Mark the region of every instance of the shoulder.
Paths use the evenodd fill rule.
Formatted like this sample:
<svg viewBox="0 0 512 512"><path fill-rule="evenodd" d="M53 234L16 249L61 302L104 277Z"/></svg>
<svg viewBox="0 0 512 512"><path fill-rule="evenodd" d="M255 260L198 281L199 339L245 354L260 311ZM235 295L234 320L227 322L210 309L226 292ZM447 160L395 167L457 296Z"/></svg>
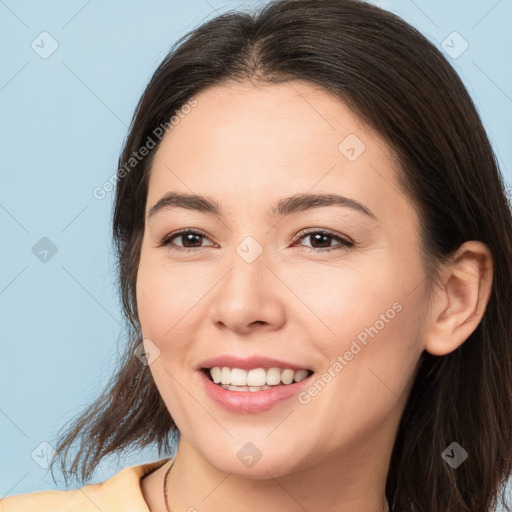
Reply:
<svg viewBox="0 0 512 512"><path fill-rule="evenodd" d="M125 468L104 483L90 484L74 490L63 490L43 491L6 497L0 500L0 512L95 512L99 510L106 512L149 512L140 487L140 479L165 464L170 459L164 459L151 463Z"/></svg>
<svg viewBox="0 0 512 512"><path fill-rule="evenodd" d="M38 510L42 512L58 510L64 512L70 510L85 511L89 512L90 508L84 500L87 500L86 496L80 493L80 490L71 490L67 491L42 491L6 497L0 501L0 512L26 512Z"/></svg>

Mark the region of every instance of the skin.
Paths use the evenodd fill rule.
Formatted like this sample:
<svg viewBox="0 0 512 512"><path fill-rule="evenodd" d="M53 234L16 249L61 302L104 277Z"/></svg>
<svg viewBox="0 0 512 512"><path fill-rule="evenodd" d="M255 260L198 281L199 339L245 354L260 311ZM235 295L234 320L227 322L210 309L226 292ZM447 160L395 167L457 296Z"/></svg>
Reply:
<svg viewBox="0 0 512 512"><path fill-rule="evenodd" d="M161 394L182 435L175 462L168 479L169 506L172 511L195 509L205 512L245 510L250 511L384 511L386 474L397 429L422 350L443 356L462 344L481 321L489 296L492 277L492 257L485 244L474 241L466 242L440 270L439 286L429 296L419 247L419 218L395 176L397 163L390 146L336 97L308 82L295 81L278 84L227 83L201 92L196 97L198 104L163 139L154 159L149 185L146 213L168 191L206 195L218 202L225 214L224 218L180 208L165 209L146 219L137 280L137 304L143 335L161 351L149 367ZM285 360L315 371L314 379L322 376L348 350L358 334L378 320L395 302L403 307L325 387L305 405L292 398L265 412L254 414L227 412L212 401L202 387L196 367L204 359L222 354L249 355L258 354ZM299 193L336 193L363 203L375 216L375 220L349 207L320 207L279 218L269 218L266 212L277 200ZM162 489L168 463L142 480L141 489L151 511L166 511ZM196 241L194 252L179 251L188 241L176 236L168 246L161 246L162 238L184 227L204 232L207 236ZM298 239L305 228L324 228L357 243L348 249L333 238L316 242L311 235ZM235 250L246 236L252 236L264 251L249 265ZM352 162L337 147L351 133L364 143L365 151ZM263 454L255 465L246 468L236 454L249 441Z"/></svg>

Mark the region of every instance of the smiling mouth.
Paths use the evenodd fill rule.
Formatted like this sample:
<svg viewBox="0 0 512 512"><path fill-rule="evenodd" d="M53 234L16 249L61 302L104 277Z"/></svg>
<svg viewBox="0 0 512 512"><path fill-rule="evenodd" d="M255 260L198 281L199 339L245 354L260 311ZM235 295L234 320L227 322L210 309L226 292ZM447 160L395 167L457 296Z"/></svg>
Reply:
<svg viewBox="0 0 512 512"><path fill-rule="evenodd" d="M238 368L218 367L204 368L201 369L210 381L222 388L232 391L247 391L251 392L262 391L281 386L288 386L302 381L310 377L315 372L307 369L296 370L284 368L256 368L248 370Z"/></svg>

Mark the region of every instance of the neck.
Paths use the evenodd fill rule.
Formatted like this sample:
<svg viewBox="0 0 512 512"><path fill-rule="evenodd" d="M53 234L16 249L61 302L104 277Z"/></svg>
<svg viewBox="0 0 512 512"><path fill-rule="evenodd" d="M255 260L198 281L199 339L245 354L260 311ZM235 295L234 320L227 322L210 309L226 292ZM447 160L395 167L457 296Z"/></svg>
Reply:
<svg viewBox="0 0 512 512"><path fill-rule="evenodd" d="M265 510L269 512L287 512L321 510L325 511L348 512L360 511L369 512L388 512L385 496L385 486L389 457L375 458L376 452L333 454L332 458L316 464L314 462L278 478L272 477L272 468L265 472L269 478L257 479L248 479L232 473L226 473L212 466L199 455L186 440L181 438L173 467L168 476L167 482L168 494L168 504L171 511L196 509L210 512L240 510L238 504L243 503L245 511L249 512Z"/></svg>

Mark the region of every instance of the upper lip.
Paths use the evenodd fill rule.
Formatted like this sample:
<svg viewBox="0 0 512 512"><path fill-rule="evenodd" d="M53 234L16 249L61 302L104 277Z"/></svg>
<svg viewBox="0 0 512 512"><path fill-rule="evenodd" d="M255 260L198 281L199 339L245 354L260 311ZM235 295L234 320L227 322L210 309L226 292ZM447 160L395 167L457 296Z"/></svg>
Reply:
<svg viewBox="0 0 512 512"><path fill-rule="evenodd" d="M203 361L199 364L199 369L218 367L224 367L245 369L248 370L258 368L274 368L300 370L309 370L309 368L303 366L280 360L257 355L242 357L227 354L210 358Z"/></svg>

